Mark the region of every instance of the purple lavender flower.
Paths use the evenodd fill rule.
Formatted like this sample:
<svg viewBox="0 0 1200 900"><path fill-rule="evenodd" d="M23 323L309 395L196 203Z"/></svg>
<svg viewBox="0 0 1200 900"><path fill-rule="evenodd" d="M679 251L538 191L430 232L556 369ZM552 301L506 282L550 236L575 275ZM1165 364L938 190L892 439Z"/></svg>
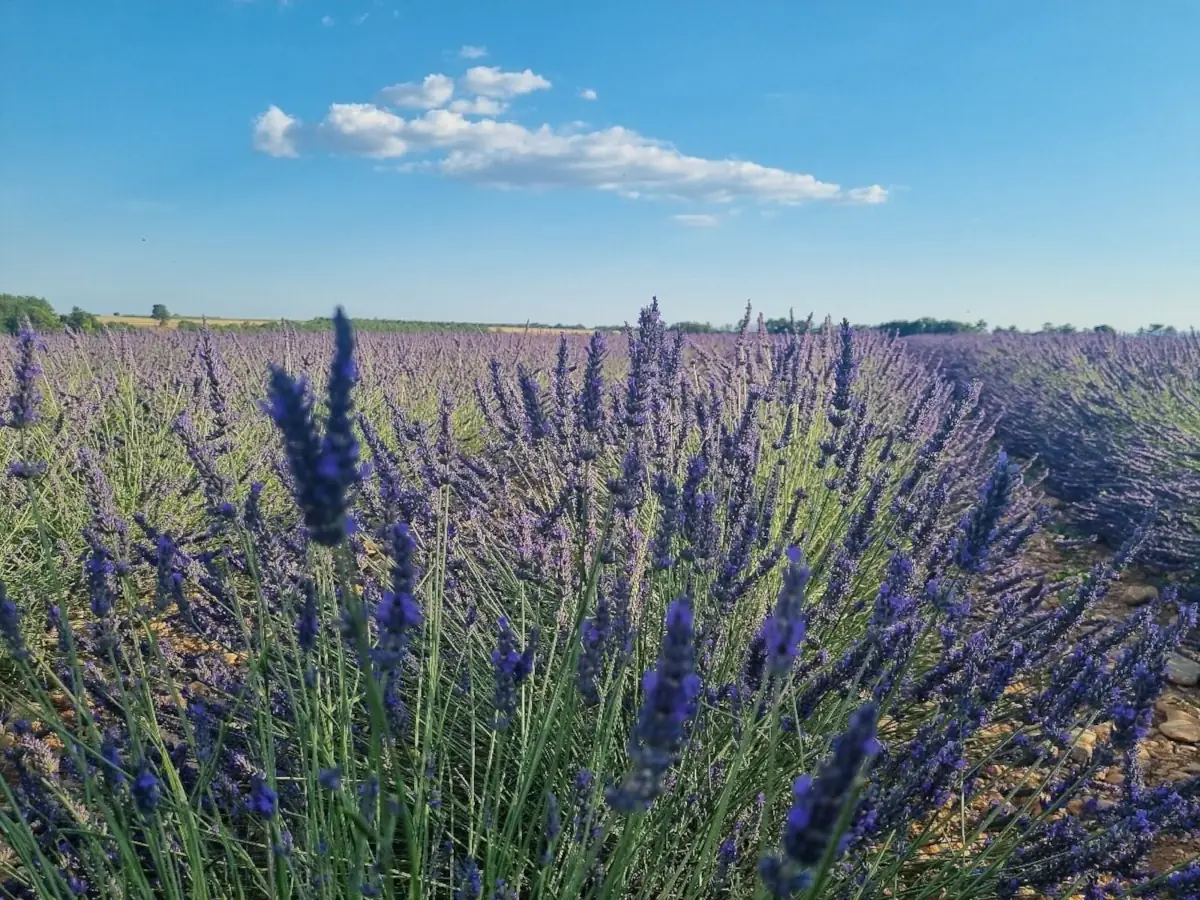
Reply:
<svg viewBox="0 0 1200 900"><path fill-rule="evenodd" d="M0 638L6 645L12 657L19 661L29 659L29 652L24 640L21 628L21 612L12 599L8 597L5 583L0 580Z"/></svg>
<svg viewBox="0 0 1200 900"><path fill-rule="evenodd" d="M836 427L842 427L848 420L847 411L851 408L852 400L851 390L856 367L853 356L853 331L848 320L843 318L839 331L840 346L841 350L835 373L835 387L830 403L829 420Z"/></svg>
<svg viewBox="0 0 1200 900"><path fill-rule="evenodd" d="M312 412L312 401L306 378L294 379L281 369L273 369L271 376L269 413L282 434L297 500L314 541L333 546L344 537L345 502L334 479L327 477L327 470L323 465L322 447Z"/></svg>
<svg viewBox="0 0 1200 900"><path fill-rule="evenodd" d="M454 900L479 900L482 893L482 877L478 866L474 859L468 856L460 864L458 874L458 885L454 893Z"/></svg>
<svg viewBox="0 0 1200 900"><path fill-rule="evenodd" d="M737 862L738 854L738 849L736 837L732 835L723 840L718 849L717 858L717 866L714 881L717 886L722 886L727 878L730 868Z"/></svg>
<svg viewBox="0 0 1200 900"><path fill-rule="evenodd" d="M131 793L137 811L146 817L153 814L159 804L161 791L159 780L152 767L148 763L144 763L138 768L138 772L131 785Z"/></svg>
<svg viewBox="0 0 1200 900"><path fill-rule="evenodd" d="M8 401L8 413L4 421L5 426L15 429L25 429L36 423L40 417L41 394L36 384L43 371L37 360L37 352L41 345L39 338L26 323L19 331L17 343L17 358L14 367L14 392Z"/></svg>
<svg viewBox="0 0 1200 900"><path fill-rule="evenodd" d="M608 657L612 635L612 625L608 599L603 593L597 597L595 615L583 623L581 636L582 647L577 665L577 685L581 698L586 706L594 706L600 704L599 680L602 676Z"/></svg>
<svg viewBox="0 0 1200 900"><path fill-rule="evenodd" d="M207 399L209 407L213 414L216 429L211 439L225 438L232 423L231 409L228 401L229 387L227 383L229 373L224 364L210 328L204 327L201 332L197 353L203 365L205 380L207 384Z"/></svg>
<svg viewBox="0 0 1200 900"><path fill-rule="evenodd" d="M1020 477L1020 468L1009 462L1007 455L1001 451L987 481L981 489L978 504L960 521L959 530L952 543L952 552L955 563L965 571L978 572L985 564L1001 520L1011 503L1013 491Z"/></svg>
<svg viewBox="0 0 1200 900"><path fill-rule="evenodd" d="M355 344L352 326L343 309L338 306L333 317L335 350L331 365L328 389L328 409L322 453L326 466L330 471L344 490L359 480L359 444L353 432L353 406L352 393L358 377L354 356Z"/></svg>
<svg viewBox="0 0 1200 900"><path fill-rule="evenodd" d="M501 616L497 624L497 644L492 654L495 688L494 694L495 724L498 731L507 730L515 713L517 701L517 689L531 674L533 670L537 632L531 634L524 651L518 650L515 635L507 618Z"/></svg>
<svg viewBox="0 0 1200 900"><path fill-rule="evenodd" d="M111 790L116 790L127 781L120 754L120 745L116 735L111 732L104 737L101 746L101 767L105 782Z"/></svg>
<svg viewBox="0 0 1200 900"><path fill-rule="evenodd" d="M7 471L10 476L19 480L34 481L44 476L47 470L46 462L40 460L31 462L17 460L10 464Z"/></svg>
<svg viewBox="0 0 1200 900"><path fill-rule="evenodd" d="M695 712L695 705L701 689L700 679L695 670L693 615L689 599L682 597L669 605L666 617L666 630L657 667L644 675L642 685L643 699L637 722L628 745L631 767L621 783L607 791L606 797L610 807L619 812L630 813L648 809L662 792L664 779L670 769L680 759L688 724Z"/></svg>
<svg viewBox="0 0 1200 900"><path fill-rule="evenodd" d="M306 654L311 653L315 646L319 630L318 605L318 600L316 584L311 578L304 578L301 584L301 590L303 601L297 626L297 643L302 652Z"/></svg>
<svg viewBox="0 0 1200 900"><path fill-rule="evenodd" d="M806 589L812 573L804 563L802 555L798 548L792 547L787 551L788 563L774 611L762 626L763 651L767 668L773 676L785 677L791 669L806 631L806 618L803 609Z"/></svg>
<svg viewBox="0 0 1200 900"><path fill-rule="evenodd" d="M620 475L610 480L608 484L609 491L613 494L615 508L629 516L640 507L645 497L646 467L639 444L635 440L628 448L623 461Z"/></svg>
<svg viewBox="0 0 1200 900"><path fill-rule="evenodd" d="M379 627L379 652L381 665L388 669L395 668L403 659L413 635L423 622L423 614L420 606L413 595L416 587L416 571L414 563L415 544L408 525L396 524L389 531L392 558L391 585L383 594L376 608L375 617Z"/></svg>
<svg viewBox="0 0 1200 900"><path fill-rule="evenodd" d="M606 351L606 342L602 332L596 331L589 340L582 387L578 398L579 421L584 430L593 435L597 435L603 431L605 426L604 389L603 369Z"/></svg>
<svg viewBox="0 0 1200 900"><path fill-rule="evenodd" d="M89 553L85 561L84 567L88 583L89 596L92 612L99 620L109 615L115 604L116 596L112 581L117 569L112 553L104 544L96 533L89 528L84 530L84 538L89 547Z"/></svg>
<svg viewBox="0 0 1200 900"><path fill-rule="evenodd" d="M278 795L262 777L255 776L252 780L248 803L248 807L252 813L260 818L267 820L274 818L278 811Z"/></svg>
<svg viewBox="0 0 1200 900"><path fill-rule="evenodd" d="M785 858L769 855L760 862L760 871L764 884L775 897L790 898L806 881L807 871L820 863L834 840L838 841L835 857L844 851L850 840L850 834L837 835L834 831L847 803L854 802L856 782L865 766L869 765L880 749L875 734L877 713L873 704L866 704L852 714L846 730L834 739L831 756L814 778L808 774L798 777L793 786L793 802L787 817L782 840Z"/></svg>
<svg viewBox="0 0 1200 900"><path fill-rule="evenodd" d="M713 555L717 541L716 498L711 492L704 490L703 485L708 473L707 463L703 455L696 455L689 461L687 474L682 493L682 535L685 545L680 557L686 560L705 560Z"/></svg>
<svg viewBox="0 0 1200 900"><path fill-rule="evenodd" d="M1164 885L1171 892L1170 896L1181 898L1193 897L1200 894L1200 862L1194 862L1170 874L1165 878Z"/></svg>
<svg viewBox="0 0 1200 900"><path fill-rule="evenodd" d="M833 829L845 803L850 800L855 781L864 765L869 763L879 751L879 745L875 737L876 711L873 705L867 704L852 714L846 730L834 740L830 760L823 766L816 779L806 775L799 777L793 785L793 804L788 816L783 838L784 849L790 859L801 866L813 866L821 860L830 841L834 839Z"/></svg>
<svg viewBox="0 0 1200 900"><path fill-rule="evenodd" d="M90 448L85 446L80 448L77 455L79 467L85 483L86 492L93 516L92 528L100 534L113 538L119 538L127 533L127 524L118 511L112 487L100 464L99 456Z"/></svg>
<svg viewBox="0 0 1200 900"><path fill-rule="evenodd" d="M229 518L233 513L233 508L228 501L232 486L230 479L221 472L213 449L197 432L189 414L185 412L178 416L173 424L172 429L180 438L197 473L205 496L210 514L218 517Z"/></svg>
<svg viewBox="0 0 1200 900"><path fill-rule="evenodd" d="M670 568L674 563L673 544L680 525L681 515L679 490L675 481L662 473L655 478L655 491L660 501L660 512L658 529L651 546L651 559L653 569L661 571Z"/></svg>
<svg viewBox="0 0 1200 900"><path fill-rule="evenodd" d="M282 434L296 497L313 541L326 546L337 546L345 537L347 528L348 492L360 477L358 444L352 429L352 390L357 378L353 356L354 342L350 322L339 307L334 317L335 351L330 377L328 403L329 413L323 438L319 437L312 412L312 401L305 378L294 379L280 368L274 368L271 375L269 413Z"/></svg>
<svg viewBox="0 0 1200 900"><path fill-rule="evenodd" d="M530 440L536 443L551 434L551 428L546 415L545 405L540 386L536 380L527 370L524 365L518 364L518 379L525 415L525 424L526 432Z"/></svg>

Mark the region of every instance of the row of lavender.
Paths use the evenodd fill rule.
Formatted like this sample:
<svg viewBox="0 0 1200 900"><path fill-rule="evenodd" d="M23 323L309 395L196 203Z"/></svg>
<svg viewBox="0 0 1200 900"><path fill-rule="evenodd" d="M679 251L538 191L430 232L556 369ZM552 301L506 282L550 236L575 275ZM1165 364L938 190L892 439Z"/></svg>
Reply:
<svg viewBox="0 0 1200 900"><path fill-rule="evenodd" d="M1047 469L1047 486L1070 505L1069 512L1079 525L1115 544L1128 538L1152 510L1158 515L1146 562L1171 570L1195 571L1200 557L1200 335L1158 337L1082 334L1049 336L997 335L918 340L914 343L957 376L982 379L985 399L999 415L998 436L1015 454L1038 458Z"/></svg>
<svg viewBox="0 0 1200 900"><path fill-rule="evenodd" d="M1145 872L1153 841L1200 830L1200 780L1145 786L1137 753L1163 682L1166 657L1196 614L1168 593L1125 623L1085 624L1087 614L1142 543L1142 533L1077 584L1052 585L1022 563L1022 547L1046 521L1021 469L992 451L976 390L939 379L894 341L829 325L801 336L684 337L666 332L653 305L629 334L615 341L508 335L361 335L339 317L330 366L328 336L127 335L13 342L1 452L8 466L0 508L0 892L13 897L785 897L1008 896L1057 890L1095 895L1188 896L1200 871ZM1099 736L1091 753L1080 753L1083 730ZM1177 624L1154 624L1170 607Z"/></svg>

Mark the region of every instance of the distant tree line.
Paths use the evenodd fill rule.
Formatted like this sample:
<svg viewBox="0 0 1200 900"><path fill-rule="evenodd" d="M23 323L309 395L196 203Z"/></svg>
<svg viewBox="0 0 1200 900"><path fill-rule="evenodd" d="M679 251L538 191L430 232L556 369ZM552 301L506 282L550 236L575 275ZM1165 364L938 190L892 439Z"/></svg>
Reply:
<svg viewBox="0 0 1200 900"><path fill-rule="evenodd" d="M96 317L78 307L74 307L69 314L60 315L45 298L7 294L0 294L0 322L7 334L17 334L26 320L35 331L48 332L68 328L78 331L94 331L100 326Z"/></svg>
<svg viewBox="0 0 1200 900"><path fill-rule="evenodd" d="M924 317L914 320L894 320L875 326L879 330L889 332L901 337L920 335L934 335L976 333L983 333L987 331L988 326L986 321L982 320L972 323L949 320L941 320L929 317Z"/></svg>
<svg viewBox="0 0 1200 900"><path fill-rule="evenodd" d="M766 332L772 334L803 334L812 328L812 314L804 320L797 321L792 315L786 318L771 318L763 320L763 326ZM726 324L715 326L708 322L682 321L670 325L670 329L690 334L731 333L739 330L740 324Z"/></svg>
<svg viewBox="0 0 1200 900"><path fill-rule="evenodd" d="M903 337L917 335L981 334L989 332L988 323L982 319L973 323L924 317L916 320L897 320L886 322L873 327ZM1058 324L1047 322L1035 331L1026 332L1016 326L995 326L990 329L991 334L1016 334L1023 333L1046 334L1074 334L1082 331L1070 323ZM1136 334L1146 336L1172 336L1180 334L1176 327L1158 324L1137 329ZM1118 330L1107 324L1103 324L1081 330L1101 334L1117 334Z"/></svg>
<svg viewBox="0 0 1200 900"><path fill-rule="evenodd" d="M0 323L7 334L16 334L26 320L39 333L67 329L88 333L104 327L117 330L137 330L136 324L117 322L101 323L96 316L76 306L67 314L58 314L48 300L40 297L0 294ZM602 326L590 328L580 324L567 325L534 322L493 325L479 323L422 321L371 318L352 320L359 331L413 333L454 331L483 332L495 327L544 331L622 331L624 326ZM171 313L164 303L152 305L150 316L161 326L174 319L179 330L196 331L206 327L215 331L251 332L280 330L286 328L302 331L319 331L331 328L332 320L327 317L315 317L307 320L233 321L199 321L193 318L180 318ZM924 317L912 320L898 319L876 325L855 326L862 328L871 328L904 337L922 335L985 334L989 329L987 321L968 322ZM760 319L761 326L770 334L803 334L813 328L813 315L799 321L790 314L786 317ZM736 333L749 319L739 323L718 325L688 320L677 322L670 328L689 334ZM1173 326L1154 323L1137 329L1136 334L1144 336L1175 336L1180 332ZM1079 330L1074 325L1045 322L1035 334L1073 334ZM990 333L1024 333L1015 326L994 326ZM1115 334L1117 330L1103 323L1089 330L1096 333Z"/></svg>

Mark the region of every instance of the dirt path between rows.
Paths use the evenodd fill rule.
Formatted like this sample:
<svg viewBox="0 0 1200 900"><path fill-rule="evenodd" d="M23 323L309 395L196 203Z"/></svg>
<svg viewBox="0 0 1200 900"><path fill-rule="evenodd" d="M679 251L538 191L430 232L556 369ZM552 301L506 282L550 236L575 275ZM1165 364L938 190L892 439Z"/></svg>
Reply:
<svg viewBox="0 0 1200 900"><path fill-rule="evenodd" d="M1190 647L1182 647L1170 660L1167 686L1155 709L1151 731L1139 750L1147 786L1156 786L1200 775L1200 656ZM1052 577L1080 574L1113 555L1112 549L1099 544L1064 547L1050 534L1042 534L1029 549L1029 562ZM1134 567L1127 570L1088 616L1091 621L1101 620L1120 621L1157 597L1162 579ZM1150 858L1150 869L1156 873L1163 872L1200 855L1200 840L1183 841L1164 838L1156 844ZM1124 780L1122 773L1115 768L1102 773L1103 790L1114 795L1119 792ZM1175 617L1168 612L1162 621L1165 625Z"/></svg>

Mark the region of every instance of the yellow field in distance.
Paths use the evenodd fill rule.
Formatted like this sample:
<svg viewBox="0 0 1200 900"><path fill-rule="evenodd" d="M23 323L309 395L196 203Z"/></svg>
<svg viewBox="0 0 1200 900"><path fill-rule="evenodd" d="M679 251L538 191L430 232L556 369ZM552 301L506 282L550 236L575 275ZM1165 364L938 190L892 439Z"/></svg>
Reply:
<svg viewBox="0 0 1200 900"><path fill-rule="evenodd" d="M150 316L125 315L97 315L96 319L102 324L119 324L142 328L153 328L164 327L168 329L177 328L180 322L190 322L199 325L206 320L214 326L229 325L253 325L278 322L278 319L247 318L228 318L174 315L163 325ZM520 333L543 334L574 333L591 334L591 329L554 328L526 326L520 325L484 325L485 330L498 333Z"/></svg>
<svg viewBox="0 0 1200 900"><path fill-rule="evenodd" d="M274 319L199 317L189 316L172 316L164 326L150 316L116 315L97 315L96 319L102 324L122 324L137 327L153 328L157 327L176 328L181 321L193 322L200 325L205 319L214 325L247 324L256 324L278 321Z"/></svg>

